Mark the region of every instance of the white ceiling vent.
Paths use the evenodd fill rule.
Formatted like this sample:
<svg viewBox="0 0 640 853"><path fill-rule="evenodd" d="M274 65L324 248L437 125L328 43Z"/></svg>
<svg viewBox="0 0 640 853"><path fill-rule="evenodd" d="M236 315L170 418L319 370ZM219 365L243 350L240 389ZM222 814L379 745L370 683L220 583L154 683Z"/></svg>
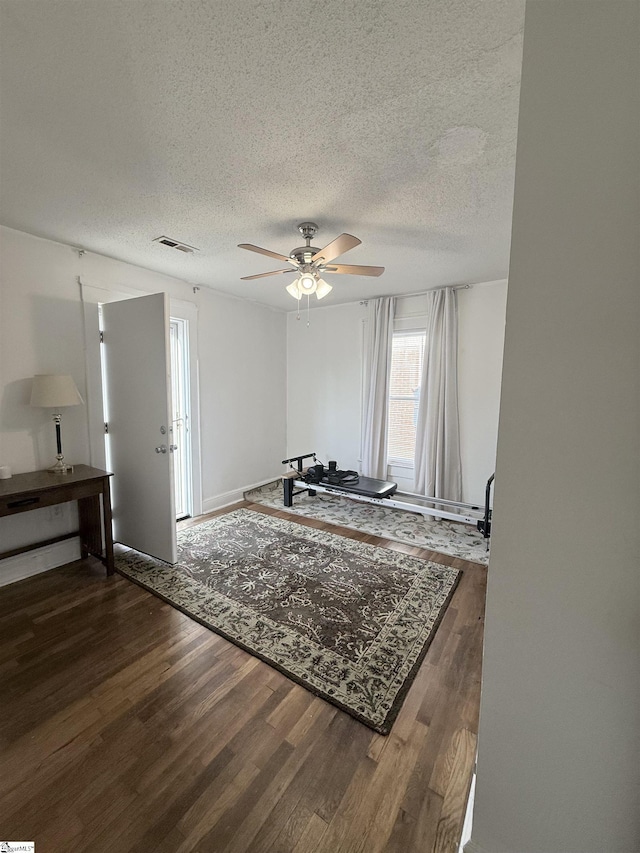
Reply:
<svg viewBox="0 0 640 853"><path fill-rule="evenodd" d="M190 246L172 238L165 236L160 236L152 241L161 243L161 244L185 253L191 253L199 251L196 247Z"/></svg>

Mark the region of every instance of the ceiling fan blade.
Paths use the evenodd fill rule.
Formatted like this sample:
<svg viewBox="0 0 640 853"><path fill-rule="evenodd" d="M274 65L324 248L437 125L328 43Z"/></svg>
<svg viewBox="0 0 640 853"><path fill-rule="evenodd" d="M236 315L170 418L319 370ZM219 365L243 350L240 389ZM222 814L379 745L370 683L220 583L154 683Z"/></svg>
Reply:
<svg viewBox="0 0 640 853"><path fill-rule="evenodd" d="M290 268L284 269L252 275L244 277L241 277L241 280L251 280L283 273L290 273L295 271Z"/></svg>
<svg viewBox="0 0 640 853"><path fill-rule="evenodd" d="M379 276L384 272L385 268L376 266L348 265L341 264L337 265L334 264L322 267L322 271L329 273L346 274L368 276Z"/></svg>
<svg viewBox="0 0 640 853"><path fill-rule="evenodd" d="M291 263L295 266L297 266L296 262L292 259L288 257L270 250L259 247L252 244L248 244L238 244L238 247L262 254L279 260Z"/></svg>
<svg viewBox="0 0 640 853"><path fill-rule="evenodd" d="M336 238L312 257L311 262L315 263L319 261L328 262L348 251L361 243L361 240L347 233L343 233Z"/></svg>

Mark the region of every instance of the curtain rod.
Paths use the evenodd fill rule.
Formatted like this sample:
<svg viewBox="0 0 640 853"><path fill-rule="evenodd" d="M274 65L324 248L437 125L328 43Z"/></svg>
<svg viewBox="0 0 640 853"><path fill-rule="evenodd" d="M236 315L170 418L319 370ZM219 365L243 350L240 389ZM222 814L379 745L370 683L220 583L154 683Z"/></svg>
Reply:
<svg viewBox="0 0 640 853"><path fill-rule="evenodd" d="M462 289L471 289L473 286L469 284L465 284L461 285L448 285L436 287L422 292L399 294L397 295L393 294L394 298L402 298L415 297L425 295L431 292L447 289L457 290ZM368 305L368 300L363 300L358 304L363 305Z"/></svg>

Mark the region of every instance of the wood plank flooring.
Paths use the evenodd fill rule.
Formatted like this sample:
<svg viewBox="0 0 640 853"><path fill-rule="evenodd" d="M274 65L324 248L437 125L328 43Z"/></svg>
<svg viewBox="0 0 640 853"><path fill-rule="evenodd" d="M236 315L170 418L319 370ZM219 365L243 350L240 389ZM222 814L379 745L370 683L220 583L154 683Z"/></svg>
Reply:
<svg viewBox="0 0 640 853"><path fill-rule="evenodd" d="M479 701L486 569L480 565L243 502L255 510L461 568L464 574L390 735L377 734L121 576L105 577L103 565L88 559L0 589L0 838L35 841L38 853L133 851L141 853L452 853L457 851L475 755Z"/></svg>

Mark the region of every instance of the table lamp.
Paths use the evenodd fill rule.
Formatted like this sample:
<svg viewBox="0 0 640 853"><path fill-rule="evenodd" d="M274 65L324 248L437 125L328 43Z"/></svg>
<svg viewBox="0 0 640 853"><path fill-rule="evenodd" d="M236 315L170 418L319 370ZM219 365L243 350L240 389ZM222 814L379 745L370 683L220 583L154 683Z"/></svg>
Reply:
<svg viewBox="0 0 640 853"><path fill-rule="evenodd" d="M61 432L61 416L60 409L65 407L78 405L84 402L78 390L72 377L68 375L59 375L48 374L44 375L35 375L33 379L31 399L30 404L36 407L50 408L54 410L53 419L56 425L57 455L57 461L54 466L48 469L51 473L64 474L71 472L73 467L65 463L62 451Z"/></svg>

